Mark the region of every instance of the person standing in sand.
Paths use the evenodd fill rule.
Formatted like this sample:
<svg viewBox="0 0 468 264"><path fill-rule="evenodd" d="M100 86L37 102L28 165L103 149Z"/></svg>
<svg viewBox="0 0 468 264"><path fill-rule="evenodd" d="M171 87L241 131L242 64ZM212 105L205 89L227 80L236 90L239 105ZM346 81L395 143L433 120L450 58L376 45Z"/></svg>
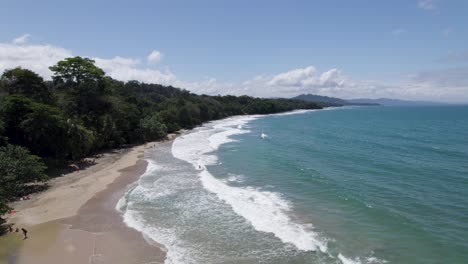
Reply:
<svg viewBox="0 0 468 264"><path fill-rule="evenodd" d="M27 239L28 238L27 235L28 231L24 228L21 228L22 231L24 236L23 240Z"/></svg>

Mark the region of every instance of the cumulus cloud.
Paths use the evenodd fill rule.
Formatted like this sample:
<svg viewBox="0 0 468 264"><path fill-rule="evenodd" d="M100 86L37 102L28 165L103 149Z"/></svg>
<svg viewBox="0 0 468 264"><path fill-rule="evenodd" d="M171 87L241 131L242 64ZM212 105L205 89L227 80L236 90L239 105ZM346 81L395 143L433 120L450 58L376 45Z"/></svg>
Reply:
<svg viewBox="0 0 468 264"><path fill-rule="evenodd" d="M302 69L296 69L283 73L278 74L272 77L267 83L269 86L278 87L289 87L312 88L319 88L338 87L342 87L351 85L351 81L346 77L337 69L331 69L318 75L316 68L313 66L309 66Z"/></svg>
<svg viewBox="0 0 468 264"><path fill-rule="evenodd" d="M162 55L159 51L155 50L154 50L148 55L147 60L150 63L157 63L162 59Z"/></svg>
<svg viewBox="0 0 468 264"><path fill-rule="evenodd" d="M468 102L468 68L462 68L422 72L407 74L386 82L375 80L356 80L349 77L337 69L328 70L321 73L313 66L309 66L301 69L295 69L271 76L259 75L238 85L231 87L230 93L238 95L245 94L262 97L291 97L299 94L308 93L338 97L346 99L357 98L397 98L415 100L431 100L451 102Z"/></svg>
<svg viewBox="0 0 468 264"><path fill-rule="evenodd" d="M93 58L95 61L97 66L101 67L107 74L113 78L123 81L135 80L143 82L152 83L158 83L168 85L175 81L176 79L175 75L168 71L164 72L160 71L156 69L142 68L139 66L142 64L139 59L127 58L117 56L111 59Z"/></svg>
<svg viewBox="0 0 468 264"><path fill-rule="evenodd" d="M72 55L71 51L60 47L49 45L18 45L6 43L0 43L0 71L3 72L4 70L20 66L20 67L27 68L36 72L48 80L52 74L48 67L55 64L56 62Z"/></svg>
<svg viewBox="0 0 468 264"><path fill-rule="evenodd" d="M13 44L23 44L27 42L31 36L30 34L23 34L23 35L12 40Z"/></svg>
<svg viewBox="0 0 468 264"><path fill-rule="evenodd" d="M69 50L60 47L49 45L33 45L27 44L23 45L6 43L0 43L0 72L10 68L20 67L27 68L36 72L46 79L51 79L52 73L48 68L58 62L58 61L68 57L76 56ZM122 81L135 80L146 82L158 83L168 85L173 84L177 80L175 75L169 71L162 71L157 69L143 68L142 63L139 59L127 58L117 56L111 59L93 58L98 66L104 69L109 76Z"/></svg>
<svg viewBox="0 0 468 264"><path fill-rule="evenodd" d="M145 62L148 58L141 59L117 56L113 58L93 58L98 66L102 68L110 77L124 81L135 80L150 83L158 83L183 88L195 93L214 95L220 94L247 95L262 97L290 97L305 93L309 93L346 98L366 97L371 98L385 97L449 101L468 101L468 68L455 68L443 70L422 72L404 75L387 82L372 80L358 80L347 75L337 68L318 70L315 66L311 66L289 70L271 75L259 75L242 82L232 83L219 81L214 78L207 78L203 80L193 81L182 80L169 70L163 70L152 67ZM19 66L33 70L45 78L50 80L52 74L48 67L67 57L76 56L73 52L64 48L51 45L0 43L0 72ZM450 60L458 60L466 58L464 53L450 55Z"/></svg>
<svg viewBox="0 0 468 264"><path fill-rule="evenodd" d="M304 68L296 69L270 76L257 76L250 80L243 82L237 93L247 92L259 96L287 96L302 93L320 93L322 94L344 89L347 87L354 87L355 83L352 79L346 76L338 69L331 69L321 73L313 66L309 66Z"/></svg>
<svg viewBox="0 0 468 264"><path fill-rule="evenodd" d="M418 7L421 9L429 11L437 9L436 0L419 0L418 3Z"/></svg>
<svg viewBox="0 0 468 264"><path fill-rule="evenodd" d="M205 80L191 82L179 80L176 75L169 70L162 70L149 67L140 59L117 56L113 58L104 58L94 57L97 66L103 69L110 77L123 81L136 80L141 82L161 84L184 88L196 93L205 94L224 94L232 90L233 84L219 82L213 78L209 78ZM69 50L59 47L51 45L39 45L25 44L24 45L8 43L0 43L0 73L8 69L19 67L30 69L39 74L47 80L51 79L52 73L48 68L66 57L78 56ZM161 59L162 54L158 51L153 51L146 59L150 62L155 62Z"/></svg>
<svg viewBox="0 0 468 264"><path fill-rule="evenodd" d="M311 66L305 68L292 70L284 73L281 73L273 77L268 83L271 86L302 86L304 82L305 81L313 78L317 78L315 76L316 71L315 67Z"/></svg>
<svg viewBox="0 0 468 264"><path fill-rule="evenodd" d="M178 80L173 83L173 86L182 88L198 94L217 95L236 94L237 88L239 87L237 84L225 82L220 82L213 78L207 78L207 79L200 81L191 82Z"/></svg>

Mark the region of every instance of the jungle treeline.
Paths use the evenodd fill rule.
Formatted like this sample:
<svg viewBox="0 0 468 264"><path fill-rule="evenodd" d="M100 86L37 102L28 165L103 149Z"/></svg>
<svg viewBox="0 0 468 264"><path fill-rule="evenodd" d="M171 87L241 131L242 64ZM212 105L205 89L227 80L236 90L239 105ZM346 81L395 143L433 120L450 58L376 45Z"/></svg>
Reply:
<svg viewBox="0 0 468 264"><path fill-rule="evenodd" d="M184 129L192 128L207 121L220 119L235 115L258 114L268 114L300 109L316 109L325 106L318 103L286 99L268 99L245 96L213 96L193 94L186 90L158 84L149 84L136 81L123 82L111 78L90 59L80 57L66 58L49 68L53 72L52 81L46 81L38 74L30 70L18 67L4 71L0 80L0 216L8 210L7 202L26 194L29 183L47 180L48 170L61 167L103 150L162 139L169 133Z"/></svg>

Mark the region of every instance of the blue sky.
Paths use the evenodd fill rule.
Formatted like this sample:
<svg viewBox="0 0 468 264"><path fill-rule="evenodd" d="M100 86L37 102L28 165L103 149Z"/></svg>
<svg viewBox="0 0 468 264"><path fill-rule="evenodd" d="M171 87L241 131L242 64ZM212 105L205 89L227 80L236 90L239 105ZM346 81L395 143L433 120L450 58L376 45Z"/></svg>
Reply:
<svg viewBox="0 0 468 264"><path fill-rule="evenodd" d="M92 57L113 77L121 80L136 79L149 82L159 82L183 87L198 93L219 93L248 94L256 96L291 96L305 92L344 97L388 97L450 101L468 101L468 0L417 0L377 1L373 0L325 1L111 1L0 1L0 70L18 65L25 67L34 63L34 69L48 79L47 68L53 61L67 55ZM149 61L147 56L154 51L160 54Z"/></svg>

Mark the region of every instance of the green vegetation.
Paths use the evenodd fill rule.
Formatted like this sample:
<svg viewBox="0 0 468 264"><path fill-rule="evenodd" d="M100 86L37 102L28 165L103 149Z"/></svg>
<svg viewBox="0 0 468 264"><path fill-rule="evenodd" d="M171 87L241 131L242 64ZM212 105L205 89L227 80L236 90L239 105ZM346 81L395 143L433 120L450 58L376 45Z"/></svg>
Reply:
<svg viewBox="0 0 468 264"><path fill-rule="evenodd" d="M17 68L5 71L0 80L0 215L8 211L7 202L23 195L30 183L46 180L45 170L59 166L65 166L70 162L81 159L100 150L141 143L164 138L169 133L184 128L192 128L206 121L213 120L235 115L275 113L297 109L310 109L321 108L316 103L284 99L263 99L246 96L218 96L196 95L184 90L162 85L141 83L136 81L122 82L106 76L103 70L94 65L94 61L86 58L76 57L63 60L50 68L53 73L53 81L45 81L37 74L27 69Z"/></svg>
<svg viewBox="0 0 468 264"><path fill-rule="evenodd" d="M45 167L38 156L32 155L30 153L26 148L13 145L8 145L0 148L0 170L1 174L0 181L0 195L2 199L0 199L0 214L4 214L9 209L6 203L8 201L19 195L22 195L25 189L24 186L27 183L40 181L44 181L48 178L44 173Z"/></svg>

